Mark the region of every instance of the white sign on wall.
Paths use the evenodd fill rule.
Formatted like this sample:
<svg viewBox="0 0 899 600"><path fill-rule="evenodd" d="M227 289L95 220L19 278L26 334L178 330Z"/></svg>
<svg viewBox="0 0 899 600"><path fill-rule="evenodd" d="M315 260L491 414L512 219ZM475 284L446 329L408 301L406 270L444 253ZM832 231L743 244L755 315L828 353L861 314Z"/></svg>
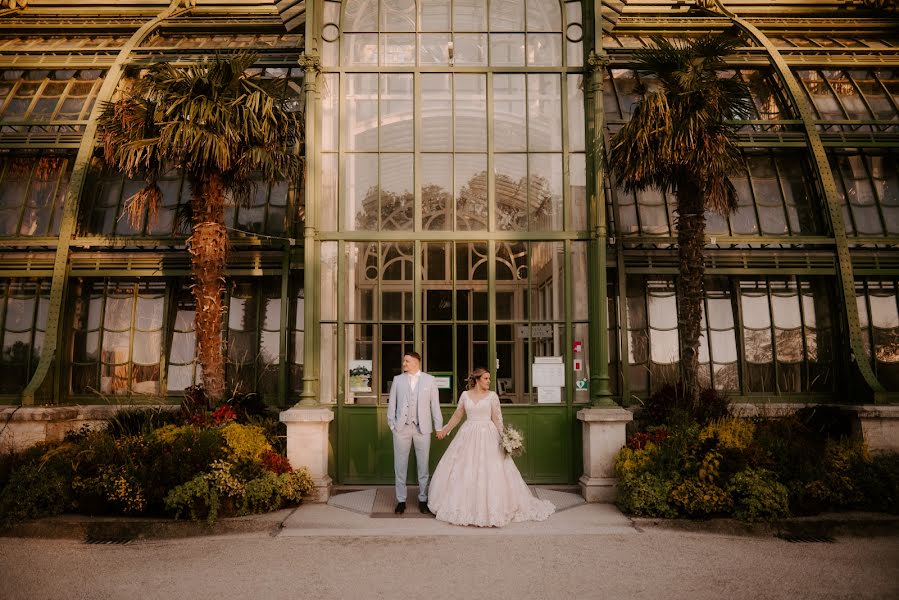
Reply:
<svg viewBox="0 0 899 600"><path fill-rule="evenodd" d="M538 388L543 387L564 387L565 383L565 378L563 358L559 356L557 357L535 357L532 367L532 378L533 386Z"/></svg>

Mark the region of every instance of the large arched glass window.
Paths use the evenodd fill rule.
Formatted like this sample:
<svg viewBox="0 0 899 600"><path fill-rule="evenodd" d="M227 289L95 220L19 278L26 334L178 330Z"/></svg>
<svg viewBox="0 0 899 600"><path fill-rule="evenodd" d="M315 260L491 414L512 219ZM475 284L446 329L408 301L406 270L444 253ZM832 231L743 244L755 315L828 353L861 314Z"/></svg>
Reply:
<svg viewBox="0 0 899 600"><path fill-rule="evenodd" d="M345 348L338 364L347 403L382 403L405 350L420 342L426 370L448 374L453 386L440 395L447 401L458 396L458 384L471 367L493 365L503 402L537 403L537 392L529 378L534 357L565 357L565 364L586 365L585 256L580 240L587 238L586 149L581 1L532 0L326 0L322 19L321 199L317 227L322 244L322 343ZM321 392L340 389L329 351L321 357ZM586 389L585 366L568 379ZM360 384L362 371L372 373L370 382ZM583 355L570 356L575 340ZM562 399L585 396L573 391Z"/></svg>

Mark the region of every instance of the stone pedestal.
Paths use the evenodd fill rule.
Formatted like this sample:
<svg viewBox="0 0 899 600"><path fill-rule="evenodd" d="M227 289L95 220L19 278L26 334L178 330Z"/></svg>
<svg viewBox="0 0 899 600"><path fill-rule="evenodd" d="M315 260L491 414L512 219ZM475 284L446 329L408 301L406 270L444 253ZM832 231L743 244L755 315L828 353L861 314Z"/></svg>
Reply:
<svg viewBox="0 0 899 600"><path fill-rule="evenodd" d="M614 469L615 456L626 443L626 426L633 418L633 413L620 407L610 408L588 408L580 410L576 417L583 422L583 454L584 474L579 481L582 494L586 502L598 502L609 503L614 501L616 484Z"/></svg>
<svg viewBox="0 0 899 600"><path fill-rule="evenodd" d="M864 405L856 408L861 435L867 444L870 451L875 452L899 452L899 406Z"/></svg>
<svg viewBox="0 0 899 600"><path fill-rule="evenodd" d="M316 491L306 502L327 502L332 492L332 480L328 474L329 424L334 418L334 411L328 408L305 408L295 407L280 413L280 421L285 423L287 428L287 457L294 468L307 467L316 486Z"/></svg>

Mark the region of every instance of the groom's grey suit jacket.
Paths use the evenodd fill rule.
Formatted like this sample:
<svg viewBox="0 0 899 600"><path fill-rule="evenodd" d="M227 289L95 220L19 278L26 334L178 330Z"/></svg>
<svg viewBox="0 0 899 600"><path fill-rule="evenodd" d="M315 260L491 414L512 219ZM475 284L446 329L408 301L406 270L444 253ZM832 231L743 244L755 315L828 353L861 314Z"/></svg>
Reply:
<svg viewBox="0 0 899 600"><path fill-rule="evenodd" d="M406 423L411 403L416 401L418 409L418 427L423 434L429 434L435 429L443 428L443 419L439 405L439 396L435 378L427 373L421 372L415 391L411 389L408 375L404 373L395 376L390 390L387 415L388 425L391 431L395 431L397 424Z"/></svg>

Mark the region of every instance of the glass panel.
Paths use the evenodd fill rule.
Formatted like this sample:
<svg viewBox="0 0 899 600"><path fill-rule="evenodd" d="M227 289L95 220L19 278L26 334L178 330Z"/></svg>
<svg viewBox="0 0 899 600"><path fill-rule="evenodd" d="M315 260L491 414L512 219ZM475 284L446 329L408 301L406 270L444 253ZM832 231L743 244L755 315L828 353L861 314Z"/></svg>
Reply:
<svg viewBox="0 0 899 600"><path fill-rule="evenodd" d="M741 302L743 322L743 341L746 360L747 386L748 391L757 392L774 392L773 351L771 329L771 319L768 301L768 294L764 283L747 281L741 283Z"/></svg>
<svg viewBox="0 0 899 600"><path fill-rule="evenodd" d="M530 246L529 291L529 317L531 321L538 320L564 320L564 291L565 287L564 274L564 244L560 242L532 242Z"/></svg>
<svg viewBox="0 0 899 600"><path fill-rule="evenodd" d="M527 231L527 197L528 191L527 180L527 154L498 154L494 156L495 180L496 229L510 231Z"/></svg>
<svg viewBox="0 0 899 600"><path fill-rule="evenodd" d="M451 4L450 0L419 0L420 16L420 31L451 31Z"/></svg>
<svg viewBox="0 0 899 600"><path fill-rule="evenodd" d="M558 34L527 34L527 46L526 53L528 66L562 66L562 37Z"/></svg>
<svg viewBox="0 0 899 600"><path fill-rule="evenodd" d="M378 191L378 154L348 154L345 159L345 181L344 185L346 206L345 217L345 226L347 230L378 230L378 211L377 207Z"/></svg>
<svg viewBox="0 0 899 600"><path fill-rule="evenodd" d="M322 324L319 343L320 351L320 392L319 401L324 404L332 404L336 402L337 396L337 337L336 324Z"/></svg>
<svg viewBox="0 0 899 600"><path fill-rule="evenodd" d="M569 154L569 200L571 209L571 220L570 227L576 230L582 231L587 229L587 205L586 182L586 165L585 154Z"/></svg>
<svg viewBox="0 0 899 600"><path fill-rule="evenodd" d="M567 76L568 94L567 98L568 112L567 116L568 122L568 141L569 151L584 151L585 147L585 123L584 108L583 85L583 75L577 74Z"/></svg>
<svg viewBox="0 0 899 600"><path fill-rule="evenodd" d="M830 83L837 95L847 113L849 119L871 119L872 116L858 90L843 71L823 71L823 73Z"/></svg>
<svg viewBox="0 0 899 600"><path fill-rule="evenodd" d="M487 198L487 156L483 154L456 154L455 159L455 196L456 230L486 230L488 213Z"/></svg>
<svg viewBox="0 0 899 600"><path fill-rule="evenodd" d="M349 151L377 151L378 144L378 74L346 74L346 97L345 101L346 113L344 125L345 131L344 147Z"/></svg>
<svg viewBox="0 0 899 600"><path fill-rule="evenodd" d="M521 74L496 74L493 79L494 129L494 148L496 152L519 151L527 151L526 102L525 75Z"/></svg>
<svg viewBox="0 0 899 600"><path fill-rule="evenodd" d="M797 74L804 84L809 95L818 113L820 119L825 120L836 120L845 119L846 117L839 103L834 95L833 91L818 71L797 71Z"/></svg>
<svg viewBox="0 0 899 600"><path fill-rule="evenodd" d="M450 34L437 33L439 34L421 34L419 37L419 64L424 65L442 65L447 66L450 64L449 51L450 42L451 38Z"/></svg>
<svg viewBox="0 0 899 600"><path fill-rule="evenodd" d="M487 129L486 116L486 79L484 75L477 75L459 74L454 77L455 118L454 129L455 151L485 151L487 146L486 133Z"/></svg>
<svg viewBox="0 0 899 600"><path fill-rule="evenodd" d="M359 34L347 33L342 35L341 58L342 65L347 67L358 66L376 66L378 63L378 34L372 33Z"/></svg>
<svg viewBox="0 0 899 600"><path fill-rule="evenodd" d="M494 66L524 66L525 62L525 36L522 34L490 34L490 64Z"/></svg>
<svg viewBox="0 0 899 600"><path fill-rule="evenodd" d="M376 242L347 243L346 248L347 261L346 271L345 315L347 321L369 321L375 319L375 310L374 305L379 272L378 259L378 250Z"/></svg>
<svg viewBox="0 0 899 600"><path fill-rule="evenodd" d="M373 325L346 325L347 378L345 403L350 404L376 404L378 387L375 348L375 332L377 327Z"/></svg>
<svg viewBox="0 0 899 600"><path fill-rule="evenodd" d="M367 0L347 0L345 3L343 27L344 31L378 31L378 3Z"/></svg>
<svg viewBox="0 0 899 600"><path fill-rule="evenodd" d="M320 247L321 281L321 320L336 320L338 303L337 298L337 242L322 242Z"/></svg>
<svg viewBox="0 0 899 600"><path fill-rule="evenodd" d="M322 231L336 231L338 228L338 219L337 215L338 201L338 155L334 153L322 154L322 202L319 208L319 226Z"/></svg>
<svg viewBox="0 0 899 600"><path fill-rule="evenodd" d="M381 15L380 22L380 27L381 31L415 31L416 27L416 5L415 0L380 0Z"/></svg>
<svg viewBox="0 0 899 600"><path fill-rule="evenodd" d="M421 169L422 225L425 230L451 230L453 225L453 159L451 154L423 154L420 159L421 163Z"/></svg>
<svg viewBox="0 0 899 600"><path fill-rule="evenodd" d="M534 231L557 231L563 229L562 184L562 154L529 154L528 198L529 214L529 230Z"/></svg>
<svg viewBox="0 0 899 600"><path fill-rule="evenodd" d="M448 74L422 74L420 78L422 101L421 115L422 131L427 133L421 136L421 147L423 151L453 151L453 109L452 76Z"/></svg>
<svg viewBox="0 0 899 600"><path fill-rule="evenodd" d="M561 93L559 76L554 74L528 74L527 78L528 88L528 138L530 151L561 151Z"/></svg>
<svg viewBox="0 0 899 600"><path fill-rule="evenodd" d="M380 192L381 230L388 230L411 231L413 227L414 199L413 193L414 181L414 166L412 154L382 154L380 158Z"/></svg>
<svg viewBox="0 0 899 600"><path fill-rule="evenodd" d="M381 65L390 66L415 66L416 49L415 42L416 36L413 34L381 34L380 39L380 55Z"/></svg>
<svg viewBox="0 0 899 600"><path fill-rule="evenodd" d="M561 31L561 12L559 2L542 0L527 0L527 31L545 31L556 32Z"/></svg>
<svg viewBox="0 0 899 600"><path fill-rule="evenodd" d="M845 194L841 194L841 199L844 205L848 207L851 212L851 217L855 232L860 235L879 235L883 233L883 229L877 208L877 204L873 186L866 169L864 158L859 155L842 155L835 157L845 190Z"/></svg>
<svg viewBox="0 0 899 600"><path fill-rule="evenodd" d="M789 232L786 221L786 217L777 172L771 157L767 156L748 156L747 161L760 222L762 235L783 235Z"/></svg>
<svg viewBox="0 0 899 600"><path fill-rule="evenodd" d="M520 0L491 0L490 5L490 31L525 31L525 4Z"/></svg>
<svg viewBox="0 0 899 600"><path fill-rule="evenodd" d="M892 234L899 233L899 162L896 154L872 155L867 157L876 194L879 199L886 227L887 233Z"/></svg>
<svg viewBox="0 0 899 600"><path fill-rule="evenodd" d="M380 126L378 134L381 151L413 151L413 78L411 74L380 74Z"/></svg>
<svg viewBox="0 0 899 600"><path fill-rule="evenodd" d="M453 63L457 66L480 66L487 65L487 34L457 34L454 35L454 44Z"/></svg>
<svg viewBox="0 0 899 600"><path fill-rule="evenodd" d="M486 0L453 0L453 28L457 31L487 31L487 15Z"/></svg>
<svg viewBox="0 0 899 600"><path fill-rule="evenodd" d="M889 100L886 93L877 80L874 72L868 71L850 71L849 75L858 87L871 108L875 119L886 120L895 120L899 116Z"/></svg>

